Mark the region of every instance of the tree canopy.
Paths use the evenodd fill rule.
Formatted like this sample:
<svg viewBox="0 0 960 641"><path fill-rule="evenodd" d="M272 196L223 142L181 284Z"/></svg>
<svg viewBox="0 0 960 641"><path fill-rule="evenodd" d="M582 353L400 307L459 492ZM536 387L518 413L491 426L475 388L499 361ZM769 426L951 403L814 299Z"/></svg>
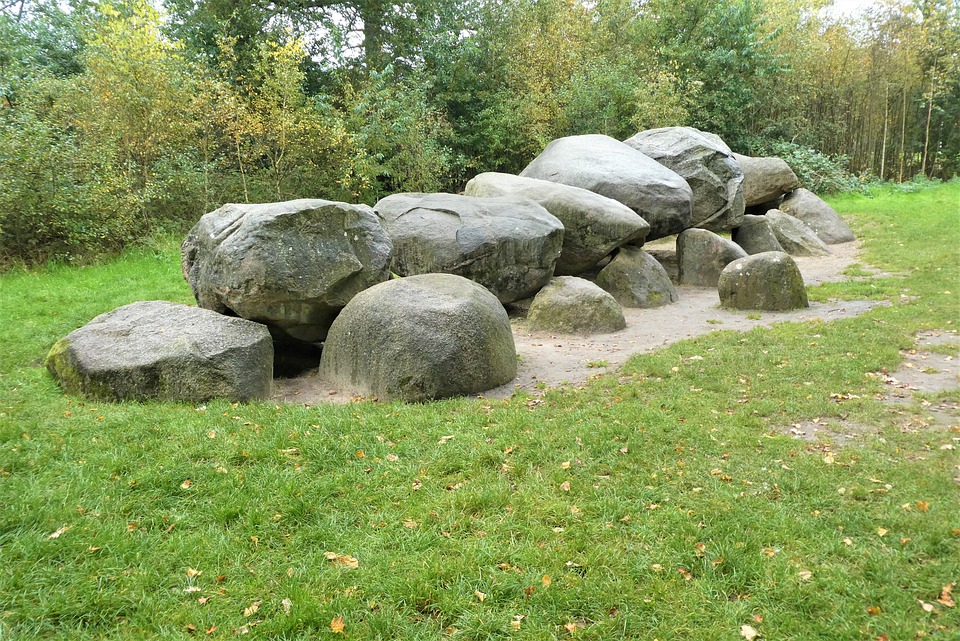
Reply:
<svg viewBox="0 0 960 641"><path fill-rule="evenodd" d="M518 172L554 137L599 132L624 138L641 129L687 124L718 134L739 153L779 155L805 168L814 188L844 188L866 179L950 178L960 170L960 5L950 0L886 0L856 17L836 17L826 0L436 0L280 0L237 3L226 0L0 1L0 261L68 258L125 245L160 229L180 230L222 202L317 197L370 203L393 191L459 190L467 179L484 170Z"/></svg>

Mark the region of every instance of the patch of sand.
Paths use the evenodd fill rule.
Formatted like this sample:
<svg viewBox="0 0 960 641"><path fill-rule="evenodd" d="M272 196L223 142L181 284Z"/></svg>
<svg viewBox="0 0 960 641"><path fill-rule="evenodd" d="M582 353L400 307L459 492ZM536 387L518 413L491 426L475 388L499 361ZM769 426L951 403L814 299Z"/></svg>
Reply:
<svg viewBox="0 0 960 641"><path fill-rule="evenodd" d="M680 286L678 303L654 309L624 309L627 328L616 333L583 337L530 331L521 317L511 320L520 361L516 378L507 384L484 393L484 398L507 398L519 389L534 393L544 388L553 388L566 384L576 385L601 371L614 371L633 354L652 351L674 342L722 329L743 331L784 321L832 320L857 316L887 302L883 301L836 301L812 304L808 309L785 312L767 312L757 313L720 309L717 289ZM313 371L299 377L275 380L274 397L275 401L311 405L324 402L349 402L352 397L351 391L336 389ZM831 246L831 254L825 257L794 257L807 285L844 280L843 269L858 261L859 243L852 242ZM643 247L664 262L669 273L676 265L672 263L673 243L661 242Z"/></svg>

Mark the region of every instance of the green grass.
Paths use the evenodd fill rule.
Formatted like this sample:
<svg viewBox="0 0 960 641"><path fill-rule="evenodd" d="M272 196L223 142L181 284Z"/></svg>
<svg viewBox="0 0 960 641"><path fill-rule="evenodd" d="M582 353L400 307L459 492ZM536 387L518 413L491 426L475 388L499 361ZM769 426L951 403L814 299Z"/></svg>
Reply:
<svg viewBox="0 0 960 641"><path fill-rule="evenodd" d="M881 384L867 373L896 367L918 329L957 327L960 286L960 184L932 191L832 200L866 243L864 262L897 276L830 284L811 290L811 298L887 298L892 304L851 320L786 324L744 333L721 331L631 359L623 369L596 377L585 385L507 401L453 400L426 405L363 403L312 408L271 404L94 404L62 395L40 364L51 344L95 315L140 298L189 302L174 242L98 266L9 273L0 276L0 527L0 638L141 639L214 638L337 639L330 622L341 616L350 639L737 639L747 623L768 639L958 639L960 612L935 601L945 585L960 579L960 456L957 430L899 430L906 418L873 398ZM815 418L866 426L854 444L797 441L783 434L793 422ZM356 569L327 559L326 552L357 558Z"/></svg>

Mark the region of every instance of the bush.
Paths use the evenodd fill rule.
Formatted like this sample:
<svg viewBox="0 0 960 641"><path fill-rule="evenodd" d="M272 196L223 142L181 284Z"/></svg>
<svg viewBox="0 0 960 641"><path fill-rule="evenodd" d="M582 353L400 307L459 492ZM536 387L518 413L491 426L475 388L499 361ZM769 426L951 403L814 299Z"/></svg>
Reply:
<svg viewBox="0 0 960 641"><path fill-rule="evenodd" d="M781 158L794 170L804 187L818 194L856 191L861 188L862 181L849 171L847 158L843 156L829 156L809 147L789 142L768 142L754 139L750 144L752 154L764 156L772 156Z"/></svg>

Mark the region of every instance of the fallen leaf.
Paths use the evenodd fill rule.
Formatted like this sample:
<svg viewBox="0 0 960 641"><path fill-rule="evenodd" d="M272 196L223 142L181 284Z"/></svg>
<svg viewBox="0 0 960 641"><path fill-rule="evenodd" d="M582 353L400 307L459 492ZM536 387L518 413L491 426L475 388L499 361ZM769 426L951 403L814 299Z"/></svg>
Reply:
<svg viewBox="0 0 960 641"><path fill-rule="evenodd" d="M921 600L917 600L923 610L928 613L931 613L935 611L935 607L931 604Z"/></svg>
<svg viewBox="0 0 960 641"><path fill-rule="evenodd" d="M404 527L408 529L416 529L418 525L415 521L411 520L407 520L402 523L403 527Z"/></svg>
<svg viewBox="0 0 960 641"><path fill-rule="evenodd" d="M326 552L324 556L336 565L339 565L351 569L359 568L359 561L354 557L347 555L340 555L334 552Z"/></svg>
<svg viewBox="0 0 960 641"><path fill-rule="evenodd" d="M812 577L812 572L810 571L805 570L798 573L798 578L803 581L809 581Z"/></svg>
<svg viewBox="0 0 960 641"><path fill-rule="evenodd" d="M361 459L365 458L365 454L363 450L358 450L355 454L356 458Z"/></svg>
<svg viewBox="0 0 960 641"><path fill-rule="evenodd" d="M565 481L560 485L560 489L566 492L569 492L571 488L571 485L569 481Z"/></svg>
<svg viewBox="0 0 960 641"><path fill-rule="evenodd" d="M571 462L569 461L565 461L561 463L561 468L567 470L565 469L569 469L571 466Z"/></svg>
<svg viewBox="0 0 960 641"><path fill-rule="evenodd" d="M544 588L544 589L548 588L551 584L552 580L549 575L544 574L541 581Z"/></svg>
<svg viewBox="0 0 960 641"><path fill-rule="evenodd" d="M205 632L206 635L210 635L218 629L218 626L214 625L207 629Z"/></svg>
<svg viewBox="0 0 960 641"><path fill-rule="evenodd" d="M184 626L184 628L187 632L192 634L193 633L197 631L196 626L192 624L187 624L189 625Z"/></svg>
<svg viewBox="0 0 960 641"><path fill-rule="evenodd" d="M752 617L757 623L761 623L763 622L763 618L761 615L753 614Z"/></svg>
<svg viewBox="0 0 960 641"><path fill-rule="evenodd" d="M477 590L473 593L480 602L484 602L487 596L487 594L482 592L478 590Z"/></svg>
<svg viewBox="0 0 960 641"><path fill-rule="evenodd" d="M878 606L872 606L867 608L867 612L872 616L878 616L882 611L882 609Z"/></svg>
<svg viewBox="0 0 960 641"><path fill-rule="evenodd" d="M853 545L853 541L848 537L843 539L843 543L848 546L852 546Z"/></svg>
<svg viewBox="0 0 960 641"><path fill-rule="evenodd" d="M888 532L888 530L882 527L877 529L877 535L881 537L885 536Z"/></svg>
<svg viewBox="0 0 960 641"><path fill-rule="evenodd" d="M385 459L389 462L397 462L399 459L398 455L392 454L388 454Z"/></svg>
<svg viewBox="0 0 960 641"><path fill-rule="evenodd" d="M521 619L516 618L511 621L511 631L519 631L521 628Z"/></svg>
<svg viewBox="0 0 960 641"><path fill-rule="evenodd" d="M682 575L684 579L688 581L692 579L693 577L691 573L685 568L680 567L682 568L677 568L678 573Z"/></svg>
<svg viewBox="0 0 960 641"><path fill-rule="evenodd" d="M198 604L201 605L205 605L209 602L212 597L201 597L197 599Z"/></svg>
<svg viewBox="0 0 960 641"><path fill-rule="evenodd" d="M925 501L916 501L916 505L919 511L924 512L928 512L929 510L929 504Z"/></svg>
<svg viewBox="0 0 960 641"><path fill-rule="evenodd" d="M187 576L192 579L200 576L204 573L203 572L192 568L188 568L186 572Z"/></svg>
<svg viewBox="0 0 960 641"><path fill-rule="evenodd" d="M749 641L752 641L758 637L759 633L751 626L747 624L743 624L740 630L740 635Z"/></svg>
<svg viewBox="0 0 960 641"><path fill-rule="evenodd" d="M207 435L209 439L215 439L217 435L217 432L214 430L210 430Z"/></svg>
<svg viewBox="0 0 960 641"><path fill-rule="evenodd" d="M454 439L456 437L453 435L442 436L438 441L438 444L442 445Z"/></svg>
<svg viewBox="0 0 960 641"><path fill-rule="evenodd" d="M574 622L570 622L566 624L565 623L564 628L572 635L576 632L577 628L577 624Z"/></svg>
<svg viewBox="0 0 960 641"><path fill-rule="evenodd" d="M292 606L292 602L289 598L285 598L280 602L286 615L290 614Z"/></svg>
<svg viewBox="0 0 960 641"><path fill-rule="evenodd" d="M951 608L955 606L955 602L952 597L952 590L956 585L956 583L951 583L943 587L940 595L937 601L942 604L946 606Z"/></svg>
<svg viewBox="0 0 960 641"><path fill-rule="evenodd" d="M663 567L661 564L655 563L650 566L651 570L658 573L663 571Z"/></svg>
<svg viewBox="0 0 960 641"><path fill-rule="evenodd" d="M330 627L331 631L335 634L345 634L344 630L345 626L343 618L341 616L337 616L332 619L330 623Z"/></svg>
<svg viewBox="0 0 960 641"><path fill-rule="evenodd" d="M200 592L201 588L198 586L189 586L183 589L184 594L185 593L193 593Z"/></svg>
<svg viewBox="0 0 960 641"><path fill-rule="evenodd" d="M258 600L252 603L246 608L243 611L243 616L248 617L252 616L253 614L257 613L262 602Z"/></svg>
<svg viewBox="0 0 960 641"><path fill-rule="evenodd" d="M52 539L56 539L63 535L67 531L72 528L70 526L64 526L47 536L48 540Z"/></svg>
<svg viewBox="0 0 960 641"><path fill-rule="evenodd" d="M183 489L188 489L190 488L192 484L192 480L188 478L184 482L179 485Z"/></svg>
<svg viewBox="0 0 960 641"><path fill-rule="evenodd" d="M528 599L535 591L536 587L532 585L530 585L525 588L524 593L525 591L525 595Z"/></svg>
<svg viewBox="0 0 960 641"><path fill-rule="evenodd" d="M777 550L775 548L767 547L762 550L762 554L767 557L771 558L777 554Z"/></svg>

